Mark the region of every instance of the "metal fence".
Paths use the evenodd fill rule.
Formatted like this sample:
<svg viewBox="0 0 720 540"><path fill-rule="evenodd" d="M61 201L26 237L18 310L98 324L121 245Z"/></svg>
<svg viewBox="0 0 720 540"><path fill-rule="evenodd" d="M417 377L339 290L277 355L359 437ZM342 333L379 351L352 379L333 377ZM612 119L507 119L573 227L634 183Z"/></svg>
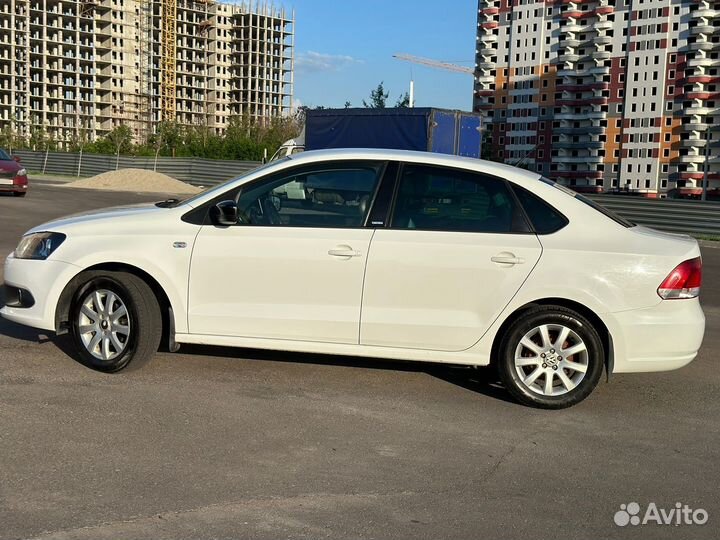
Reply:
<svg viewBox="0 0 720 540"><path fill-rule="evenodd" d="M669 232L686 233L720 237L720 203L688 200L656 199L649 199L638 197L618 195L596 195L591 198L600 204L633 222Z"/></svg>
<svg viewBox="0 0 720 540"><path fill-rule="evenodd" d="M258 166L260 162L213 160L190 158L152 157L130 157L106 155L52 152L17 151L13 154L20 157L25 168L32 172L84 177L124 168L133 168L153 170L194 185L209 186L219 183Z"/></svg>
<svg viewBox="0 0 720 540"><path fill-rule="evenodd" d="M137 168L157 171L194 185L207 186L214 185L258 166L259 162L208 160L204 159L159 157L156 162L155 157L119 157L106 155L67 153L18 151L14 153L20 157L24 166L31 171L74 176L91 176L120 168ZM720 237L720 203L683 200L655 199L618 195L594 195L592 199L636 223L671 232L688 233Z"/></svg>

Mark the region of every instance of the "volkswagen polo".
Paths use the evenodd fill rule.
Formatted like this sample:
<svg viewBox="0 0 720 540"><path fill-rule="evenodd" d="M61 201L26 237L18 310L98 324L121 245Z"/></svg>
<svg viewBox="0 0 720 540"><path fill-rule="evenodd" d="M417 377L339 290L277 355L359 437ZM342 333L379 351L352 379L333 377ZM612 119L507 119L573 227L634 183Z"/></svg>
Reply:
<svg viewBox="0 0 720 540"><path fill-rule="evenodd" d="M702 267L698 243L690 237L664 233L630 223L577 194L534 173L495 163L435 154L376 150L336 150L301 153L276 161L191 198L91 212L46 223L29 231L5 262L5 304L0 313L12 321L60 334L70 333L80 360L95 369L110 373L141 365L156 352L164 336L170 349L192 343L496 367L507 390L521 402L538 407L563 408L579 402L590 394L603 374L680 369L696 356L704 334L704 316L699 303Z"/></svg>

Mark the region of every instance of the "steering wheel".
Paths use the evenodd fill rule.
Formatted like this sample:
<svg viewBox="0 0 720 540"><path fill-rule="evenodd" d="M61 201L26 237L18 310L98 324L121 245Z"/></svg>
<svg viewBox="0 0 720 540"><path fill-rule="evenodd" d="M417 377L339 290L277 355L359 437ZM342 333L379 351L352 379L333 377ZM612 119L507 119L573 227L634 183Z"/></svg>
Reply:
<svg viewBox="0 0 720 540"><path fill-rule="evenodd" d="M247 217L250 224L257 225L279 225L283 223L280 215L272 201L270 196L264 196L257 199L247 210Z"/></svg>
<svg viewBox="0 0 720 540"><path fill-rule="evenodd" d="M270 195L266 195L262 200L262 207L265 218L267 223L273 225L282 225L282 220L277 208Z"/></svg>

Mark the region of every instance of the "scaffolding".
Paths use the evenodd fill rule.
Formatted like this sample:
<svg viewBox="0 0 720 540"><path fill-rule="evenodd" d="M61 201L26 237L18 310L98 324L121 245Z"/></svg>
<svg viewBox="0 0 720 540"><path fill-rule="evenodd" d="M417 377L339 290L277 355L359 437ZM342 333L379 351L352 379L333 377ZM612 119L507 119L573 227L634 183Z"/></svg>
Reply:
<svg viewBox="0 0 720 540"><path fill-rule="evenodd" d="M137 142L147 142L160 121L205 127L207 132L223 132L233 116L245 115L259 119L277 116L289 109L292 90L293 18L285 16L285 11L263 4L243 5L215 0L61 0L62 10L56 0L0 0L5 6L0 9L4 39L0 40L0 129L10 130L26 137L35 132L49 134L62 144L102 137L121 124L131 128Z"/></svg>
<svg viewBox="0 0 720 540"><path fill-rule="evenodd" d="M200 3L204 4L204 15L205 19L201 21L198 28L200 37L203 39L203 51L204 79L203 84L206 94L206 99L202 102L203 112L203 117L204 127L208 127L214 114L214 104L207 98L211 84L210 81L210 57L209 50L210 44L209 35L213 24L211 19L212 15L209 10L210 6L214 3L213 0L200 0Z"/></svg>
<svg viewBox="0 0 720 540"><path fill-rule="evenodd" d="M152 56L152 21L153 11L152 0L138 0L138 47L137 74L136 105L135 111L138 128L138 137L143 143L147 142L152 130Z"/></svg>
<svg viewBox="0 0 720 540"><path fill-rule="evenodd" d="M177 40L176 36L177 0L162 0L162 22L161 63L161 120L174 122L176 118L176 84Z"/></svg>

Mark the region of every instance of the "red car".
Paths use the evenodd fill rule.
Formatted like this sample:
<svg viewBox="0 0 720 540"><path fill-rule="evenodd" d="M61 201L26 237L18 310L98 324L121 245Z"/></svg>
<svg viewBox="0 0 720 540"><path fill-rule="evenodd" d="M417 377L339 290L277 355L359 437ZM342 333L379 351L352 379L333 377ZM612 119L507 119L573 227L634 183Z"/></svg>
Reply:
<svg viewBox="0 0 720 540"><path fill-rule="evenodd" d="M17 160L7 154L4 150L0 149L0 192L12 192L15 197L25 197L28 186L27 170L19 164Z"/></svg>

